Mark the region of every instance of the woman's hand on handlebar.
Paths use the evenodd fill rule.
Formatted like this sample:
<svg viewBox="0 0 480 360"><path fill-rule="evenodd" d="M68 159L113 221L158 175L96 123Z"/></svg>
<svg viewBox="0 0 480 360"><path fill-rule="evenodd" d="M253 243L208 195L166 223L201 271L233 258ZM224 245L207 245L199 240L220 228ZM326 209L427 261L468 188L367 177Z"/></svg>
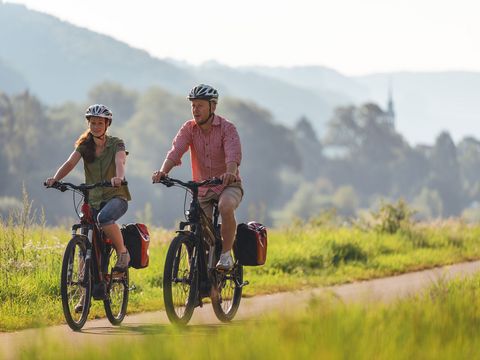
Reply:
<svg viewBox="0 0 480 360"><path fill-rule="evenodd" d="M123 179L119 177L112 177L111 179L111 183L112 187L120 187L122 185L123 181Z"/></svg>
<svg viewBox="0 0 480 360"><path fill-rule="evenodd" d="M55 178L51 177L45 180L44 184L46 187L50 187L54 185L57 181Z"/></svg>

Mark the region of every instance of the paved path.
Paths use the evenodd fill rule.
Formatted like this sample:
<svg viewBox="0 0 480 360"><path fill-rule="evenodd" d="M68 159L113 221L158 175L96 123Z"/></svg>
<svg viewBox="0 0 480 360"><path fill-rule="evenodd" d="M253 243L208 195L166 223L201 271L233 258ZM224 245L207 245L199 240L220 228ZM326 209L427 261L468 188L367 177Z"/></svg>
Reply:
<svg viewBox="0 0 480 360"><path fill-rule="evenodd" d="M448 266L390 277L335 286L298 291L258 296L250 298L243 298L238 312L235 321L244 320L261 316L267 312L274 310L281 311L290 311L295 307L305 306L312 297L330 293L343 302L364 301L376 301L387 302L417 293L438 281L468 276L480 270L480 261L475 261ZM88 321L81 332L74 332L66 325L55 326L43 329L30 329L12 333L0 333L0 352L8 359L13 359L20 344L32 341L40 341L44 335L65 341L70 341L76 345L98 342L103 342L107 339L116 339L126 336L130 339L152 334L161 334L167 327L171 326L164 311L158 311L127 316L120 327L112 327L107 319L94 320ZM200 308L196 308L190 324L197 325L222 326L215 316L209 303Z"/></svg>

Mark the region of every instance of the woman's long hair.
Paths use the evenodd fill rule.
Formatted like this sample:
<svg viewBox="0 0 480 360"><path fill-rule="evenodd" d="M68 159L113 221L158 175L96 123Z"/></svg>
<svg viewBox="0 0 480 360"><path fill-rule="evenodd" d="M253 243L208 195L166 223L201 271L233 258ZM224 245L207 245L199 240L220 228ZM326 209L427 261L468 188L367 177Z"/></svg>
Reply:
<svg viewBox="0 0 480 360"><path fill-rule="evenodd" d="M76 148L77 147L83 144L85 150L83 154L82 155L85 162L90 163L94 161L95 157L95 143L93 137L94 136L90 133L90 129L88 129L83 133L82 133L75 143Z"/></svg>

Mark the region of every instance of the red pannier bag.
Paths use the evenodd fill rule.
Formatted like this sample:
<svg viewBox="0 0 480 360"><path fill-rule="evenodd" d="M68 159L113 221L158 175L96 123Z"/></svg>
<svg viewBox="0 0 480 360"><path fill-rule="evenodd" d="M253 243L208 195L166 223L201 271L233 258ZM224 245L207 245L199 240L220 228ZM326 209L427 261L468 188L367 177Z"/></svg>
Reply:
<svg viewBox="0 0 480 360"><path fill-rule="evenodd" d="M137 269L141 269L147 267L149 263L149 247L150 239L148 230L145 224L137 223L131 223L122 226L121 230L123 237L125 245L129 252L131 258L129 266Z"/></svg>
<svg viewBox="0 0 480 360"><path fill-rule="evenodd" d="M236 237L233 248L236 259L238 259L241 265L252 266L265 265L267 253L267 230L265 226L257 222L250 221L252 222L238 224Z"/></svg>

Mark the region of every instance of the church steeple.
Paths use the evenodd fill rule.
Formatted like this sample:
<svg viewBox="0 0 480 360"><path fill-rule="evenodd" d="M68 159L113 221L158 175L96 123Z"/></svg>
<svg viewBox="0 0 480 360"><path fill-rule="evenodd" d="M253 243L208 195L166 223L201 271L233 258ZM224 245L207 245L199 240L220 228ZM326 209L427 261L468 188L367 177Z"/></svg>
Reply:
<svg viewBox="0 0 480 360"><path fill-rule="evenodd" d="M395 114L393 101L392 90L392 81L391 78L389 82L388 93L387 109L386 116L386 120L389 125L394 129L395 127Z"/></svg>

